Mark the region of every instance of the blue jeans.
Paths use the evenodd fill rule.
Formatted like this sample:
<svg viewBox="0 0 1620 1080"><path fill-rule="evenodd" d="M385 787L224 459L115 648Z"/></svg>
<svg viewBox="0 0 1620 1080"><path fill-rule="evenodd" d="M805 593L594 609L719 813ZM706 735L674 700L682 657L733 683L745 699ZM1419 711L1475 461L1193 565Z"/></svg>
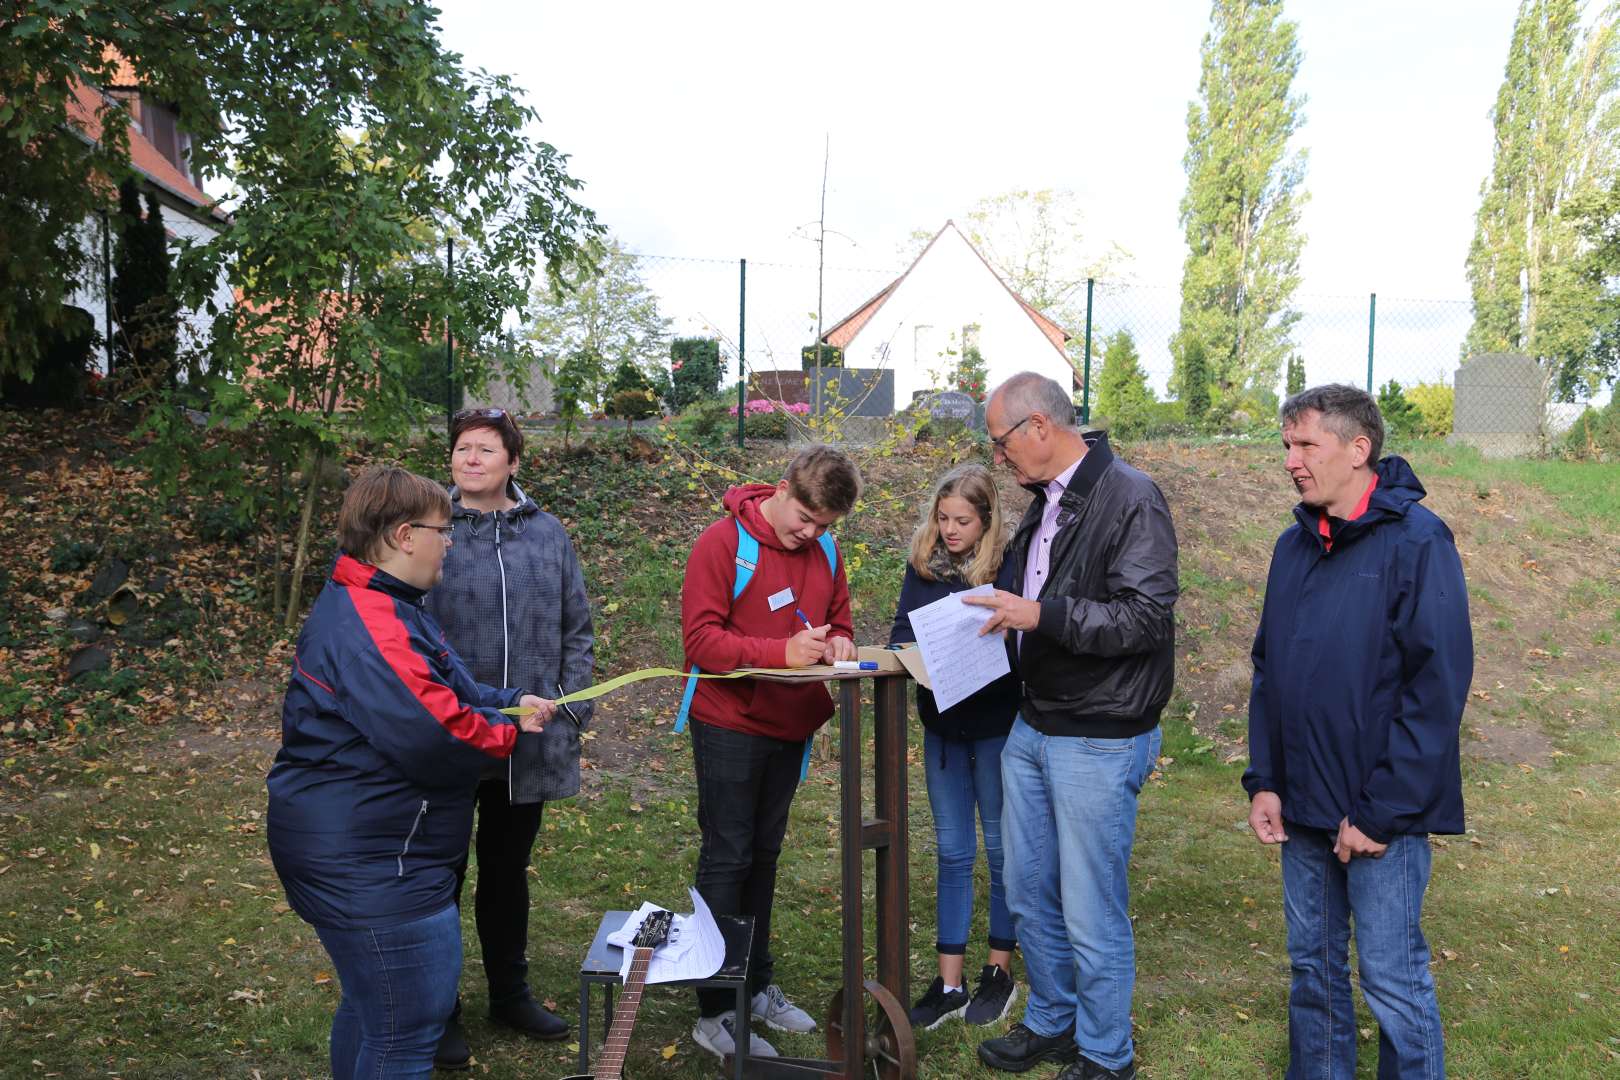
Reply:
<svg viewBox="0 0 1620 1080"><path fill-rule="evenodd" d="M1381 858L1359 858L1342 865L1333 853L1334 833L1287 823L1288 841L1281 845L1282 876L1292 978L1289 1005L1290 1057L1287 1080L1347 1080L1356 1074L1357 1032L1348 966L1348 946L1353 918L1362 991L1380 1030L1378 1080L1442 1080L1444 1074L1443 1036L1435 988L1428 966L1430 954L1420 927L1422 903L1430 873L1431 851L1427 835L1396 836Z"/></svg>
<svg viewBox="0 0 1620 1080"><path fill-rule="evenodd" d="M1029 990L1023 1023L1038 1035L1056 1036L1072 1027L1079 1052L1103 1067L1119 1070L1133 1060L1130 1011L1134 986L1134 941L1128 911L1128 865L1134 837L1138 795L1157 758L1161 735L1158 729L1131 738L1105 739L1042 735L1018 717L1002 754L1008 906L1024 957Z"/></svg>
<svg viewBox="0 0 1620 1080"><path fill-rule="evenodd" d="M982 826L989 873L989 948L1010 951L1016 944L1007 907L1003 876L1001 755L1006 736L967 741L947 740L925 729L924 742L927 789L934 825L937 854L937 951L942 954L964 955L973 911L974 873L978 847L975 808Z"/></svg>
<svg viewBox="0 0 1620 1080"><path fill-rule="evenodd" d="M434 1053L454 1005L463 960L458 908L452 903L436 914L389 928L351 930L316 927L317 935L334 963L343 993L332 1023L329 1062L334 1080L375 1080L431 1077Z"/></svg>

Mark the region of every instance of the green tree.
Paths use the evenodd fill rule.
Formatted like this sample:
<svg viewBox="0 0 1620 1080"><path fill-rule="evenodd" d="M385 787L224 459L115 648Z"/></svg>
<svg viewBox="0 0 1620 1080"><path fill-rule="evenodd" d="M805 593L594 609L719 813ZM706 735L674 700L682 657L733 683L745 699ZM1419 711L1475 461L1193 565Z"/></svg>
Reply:
<svg viewBox="0 0 1620 1080"><path fill-rule="evenodd" d="M1565 212L1575 228L1584 248L1570 269L1587 294L1585 334L1571 333L1564 364L1560 365L1554 391L1561 401L1596 395L1605 384L1613 386L1620 375L1620 176L1605 190L1591 193L1572 199Z"/></svg>
<svg viewBox="0 0 1620 1080"><path fill-rule="evenodd" d="M589 416L595 408L606 373L606 363L601 355L588 348L579 348L565 357L554 367L553 386L553 399L559 416L563 422L564 450L569 449L571 437L579 420Z"/></svg>
<svg viewBox="0 0 1620 1080"><path fill-rule="evenodd" d="M605 412L610 416L627 420L627 429L632 429L636 420L649 418L658 414L658 397L647 375L634 362L627 359L620 362L607 388Z"/></svg>
<svg viewBox="0 0 1620 1080"><path fill-rule="evenodd" d="M1211 403L1209 367L1206 360L1204 344L1197 338L1189 338L1184 344L1182 355L1178 391L1179 399L1183 402L1187 419L1194 424L1201 422L1209 411Z"/></svg>
<svg viewBox="0 0 1620 1080"><path fill-rule="evenodd" d="M468 70L437 40L434 9L419 0L386 4L324 4L309 0L177 0L171 5L112 4L114 11L145 25L154 11L170 32L159 51L183 57L177 76L202 84L211 119L192 150L205 167L228 150L234 190L231 227L207 247L182 246L175 272L194 306L226 272L243 298L214 322L210 374L213 425L242 433L238 442L201 441L178 407L156 408L147 415L155 471L170 486L184 475L208 478L247 520L263 506L243 462L255 453L275 473L299 472L300 498L284 617L297 620L315 513L344 443L358 435L382 445L403 442L427 416L411 391L423 344L450 329L457 345L457 382L474 393L481 389L497 359L519 367L533 356L485 346L498 340L508 311L523 308L537 273L560 287L564 269L588 266L600 240L593 214L576 201L563 154L525 133L537 120L508 78ZM445 267L445 239L455 238L458 256L453 275ZM163 82L163 99L188 98Z"/></svg>
<svg viewBox="0 0 1620 1080"><path fill-rule="evenodd" d="M1096 403L1098 413L1109 420L1110 432L1129 437L1142 435L1150 422L1155 396L1147 381L1133 337L1127 330L1119 330L1105 339L1101 371L1098 380Z"/></svg>
<svg viewBox="0 0 1620 1080"><path fill-rule="evenodd" d="M534 293L534 313L526 334L547 357L576 358L570 377L578 382L581 403L593 409L603 395L609 373L628 360L647 372L662 368L667 351L670 320L659 313L658 298L641 279L636 256L625 251L618 238L610 238L600 258L585 266L571 268L566 288L547 287ZM595 366L577 359L582 353L600 358L601 363Z"/></svg>
<svg viewBox="0 0 1620 1080"><path fill-rule="evenodd" d="M129 175L128 116L122 95L93 96L95 114L80 113L77 92L86 85L116 90L118 95L155 91L189 117L212 117L218 105L211 98L208 63L191 45L231 29L219 3L189 3L184 0L113 0L77 6L20 0L0 20L0 182L0 342L0 374L16 373L28 378L52 329L65 317L63 302L78 286L100 281L101 216L116 213L118 183ZM224 130L205 129L192 148L192 164L207 168L225 146ZM131 89L120 75L121 57L141 58L140 85Z"/></svg>
<svg viewBox="0 0 1620 1080"><path fill-rule="evenodd" d="M668 401L672 410L678 412L695 402L711 397L717 393L723 374L720 344L716 338L675 338L670 347L670 391Z"/></svg>
<svg viewBox="0 0 1620 1080"><path fill-rule="evenodd" d="M124 395L144 396L140 390L174 386L177 375L178 308L171 293L171 264L160 205L154 193L146 192L146 213L142 214L140 189L134 178L127 178L119 185L119 232L114 251L112 289L112 310L117 327L114 333L114 374Z"/></svg>
<svg viewBox="0 0 1620 1080"><path fill-rule="evenodd" d="M1301 392L1306 388L1306 377L1304 360L1300 354L1296 353L1290 356L1288 360L1285 387L1286 395L1291 396Z"/></svg>
<svg viewBox="0 0 1620 1080"><path fill-rule="evenodd" d="M1395 436L1409 437L1419 432L1423 425L1423 415L1416 405L1407 399L1399 382L1392 379L1379 389L1377 401L1387 431Z"/></svg>
<svg viewBox="0 0 1620 1080"><path fill-rule="evenodd" d="M977 344L969 344L964 346L955 368L953 379L955 389L972 397L977 401L983 402L988 392L988 367Z"/></svg>
<svg viewBox="0 0 1620 1080"><path fill-rule="evenodd" d="M1467 266L1475 318L1464 344L1464 355L1500 351L1524 351L1544 364L1552 393L1567 400L1593 385L1591 339L1601 317L1603 287L1577 266L1583 245L1576 216L1564 212L1613 182L1620 153L1620 30L1620 6L1606 3L1583 33L1582 8L1575 0L1522 0L1511 40L1503 80L1492 112L1496 149L1490 176L1484 181Z"/></svg>
<svg viewBox="0 0 1620 1080"><path fill-rule="evenodd" d="M1295 24L1282 18L1282 0L1213 0L1210 28L1202 43L1199 97L1188 110L1187 188L1180 207L1188 251L1183 270L1180 326L1170 342L1180 384L1194 340L1202 344L1212 386L1223 399L1249 388L1274 390L1284 360L1291 350L1290 331L1300 316L1289 307L1300 278L1298 263L1304 240L1298 224L1304 201L1305 151L1290 151L1289 143L1303 122L1303 97L1291 93L1301 60Z"/></svg>

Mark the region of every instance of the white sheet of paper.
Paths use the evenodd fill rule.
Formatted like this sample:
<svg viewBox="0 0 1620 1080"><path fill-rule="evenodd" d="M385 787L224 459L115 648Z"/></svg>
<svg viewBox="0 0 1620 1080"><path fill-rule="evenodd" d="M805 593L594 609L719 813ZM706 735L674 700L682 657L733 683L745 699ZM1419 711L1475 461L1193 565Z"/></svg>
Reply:
<svg viewBox="0 0 1620 1080"><path fill-rule="evenodd" d="M695 889L688 888L695 909L691 915L676 915L672 923L668 941L656 950L649 964L646 982L650 984L707 978L720 969L725 957L724 939L709 909ZM625 950L620 973L621 980L627 978L635 952L629 947L647 914L663 909L645 902L628 916L619 930L609 934L606 941Z"/></svg>
<svg viewBox="0 0 1620 1080"><path fill-rule="evenodd" d="M910 617L938 709L947 709L1010 671L1003 635L996 633L980 635L979 630L992 614L990 609L964 604L961 598L967 596L988 596L994 593L993 585L986 584L949 595L912 611Z"/></svg>

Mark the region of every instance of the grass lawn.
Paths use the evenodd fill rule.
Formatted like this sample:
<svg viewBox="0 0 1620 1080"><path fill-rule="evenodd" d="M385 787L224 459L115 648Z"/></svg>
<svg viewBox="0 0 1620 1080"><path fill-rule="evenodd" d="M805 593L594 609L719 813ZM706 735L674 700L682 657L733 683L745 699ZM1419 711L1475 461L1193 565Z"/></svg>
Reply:
<svg viewBox="0 0 1620 1080"><path fill-rule="evenodd" d="M15 553L0 604L12 639L0 639L0 761L0 1077L320 1077L338 988L313 931L289 911L263 848L264 775L276 745L287 646L245 630L249 575L229 567L195 579L232 585L195 627L174 618L142 653L122 637L105 686L54 682L73 643L48 626L48 606L86 612L94 563L46 572L57 535L95 493L56 507L40 499L55 465L41 456L6 494L29 511L0 518L0 539ZM1479 660L1464 731L1468 834L1437 839L1426 921L1446 1027L1450 1075L1473 1079L1620 1076L1620 790L1620 553L1620 468L1484 460L1450 448L1416 446L1410 456L1464 552ZM1277 854L1252 841L1241 787L1248 648L1272 544L1290 506L1275 446L1153 444L1121 448L1166 489L1182 540L1178 689L1159 770L1143 795L1132 879L1139 970L1134 1016L1143 1077L1278 1077L1286 1059L1287 970ZM577 1019L577 968L602 911L649 899L683 909L697 854L689 748L669 730L680 688L668 681L604 700L588 745L584 795L548 808L532 868L531 983L569 1019ZM525 485L574 532L597 613L603 675L679 658L671 623L684 553L731 475L672 459L641 469L603 455L530 477ZM823 1021L838 975L837 764L821 754L796 801L777 893L777 969L787 992ZM842 534L863 641L885 633L917 497L949 461L919 449L868 461L869 499ZM710 1078L715 1063L690 1040L695 1007L688 993L658 989L648 994L628 1065L631 1077ZM528 1043L490 1026L475 944L463 979L477 1077L556 1077L575 1071L577 1046ZM933 976L933 850L917 737L911 753L913 995ZM984 1075L973 1050L983 1032L956 1024L918 1037L922 1076ZM822 1037L770 1035L782 1052L819 1056ZM722 462L767 477L781 464L773 452ZM1362 1076L1372 1077L1377 1031L1362 1010ZM86 719L40 735L66 712ZM109 473L107 500L130 483ZM153 677L175 681L147 700ZM171 572L189 589L183 558Z"/></svg>

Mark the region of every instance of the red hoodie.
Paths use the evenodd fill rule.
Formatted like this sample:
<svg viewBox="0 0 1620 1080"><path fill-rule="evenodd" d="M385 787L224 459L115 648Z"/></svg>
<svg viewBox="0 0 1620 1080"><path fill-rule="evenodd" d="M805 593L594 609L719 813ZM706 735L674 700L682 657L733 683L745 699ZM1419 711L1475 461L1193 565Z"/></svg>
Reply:
<svg viewBox="0 0 1620 1080"><path fill-rule="evenodd" d="M813 541L791 551L782 546L760 505L776 491L774 485L752 484L730 488L723 503L731 515L709 526L699 537L688 560L682 592L682 624L686 662L706 672L725 672L741 667L786 667L786 641L803 627L794 609L802 610L814 626L830 624L829 637L854 638L846 578L841 552L836 573L830 574L822 545ZM691 708L691 718L736 731L791 741L804 740L833 714L832 700L823 683L789 684L750 679L699 680ZM737 521L760 542L758 565L741 595L731 599L736 577ZM768 599L790 588L792 598L773 611Z"/></svg>

